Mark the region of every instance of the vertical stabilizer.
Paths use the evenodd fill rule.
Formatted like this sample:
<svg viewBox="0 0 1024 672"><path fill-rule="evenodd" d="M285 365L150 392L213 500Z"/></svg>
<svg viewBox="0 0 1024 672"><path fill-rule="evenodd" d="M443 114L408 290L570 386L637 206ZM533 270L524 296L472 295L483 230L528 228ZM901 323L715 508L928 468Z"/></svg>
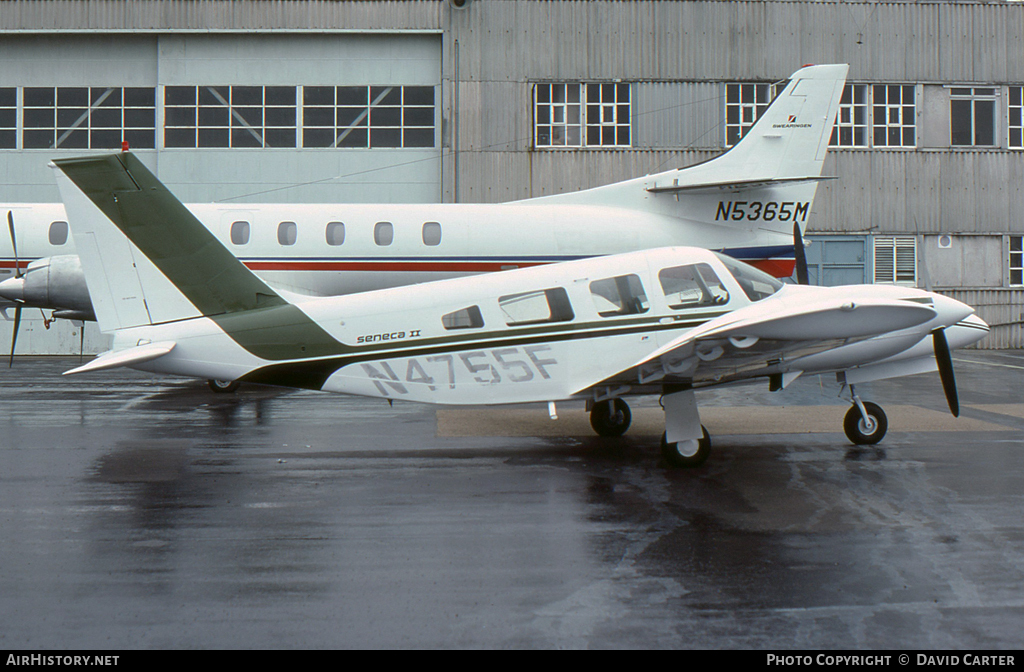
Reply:
<svg viewBox="0 0 1024 672"><path fill-rule="evenodd" d="M759 226L765 220L761 213L788 203L790 208L809 208L819 180L849 68L846 64L805 66L794 73L782 91L738 143L722 154L705 162L588 190L533 199L523 202L534 204L553 203L603 205L657 212L694 221L716 224L725 223L719 212L719 196L729 192L746 192L737 200L762 203L756 217L727 217L729 225ZM691 194L696 198L682 198Z"/></svg>
<svg viewBox="0 0 1024 672"><path fill-rule="evenodd" d="M287 303L232 255L131 153L123 153L94 157L54 160L57 179L101 331L107 331L202 316L214 316Z"/></svg>

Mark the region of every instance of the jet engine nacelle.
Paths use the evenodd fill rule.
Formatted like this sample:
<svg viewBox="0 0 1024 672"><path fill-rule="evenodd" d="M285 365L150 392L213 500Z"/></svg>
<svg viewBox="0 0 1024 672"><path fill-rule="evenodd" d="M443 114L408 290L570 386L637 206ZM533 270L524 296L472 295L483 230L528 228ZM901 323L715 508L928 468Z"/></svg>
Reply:
<svg viewBox="0 0 1024 672"><path fill-rule="evenodd" d="M59 255L37 259L29 264L21 277L11 278L0 283L0 297L13 301L23 302L24 306L58 310L57 316L78 319L95 319L93 309L78 255Z"/></svg>

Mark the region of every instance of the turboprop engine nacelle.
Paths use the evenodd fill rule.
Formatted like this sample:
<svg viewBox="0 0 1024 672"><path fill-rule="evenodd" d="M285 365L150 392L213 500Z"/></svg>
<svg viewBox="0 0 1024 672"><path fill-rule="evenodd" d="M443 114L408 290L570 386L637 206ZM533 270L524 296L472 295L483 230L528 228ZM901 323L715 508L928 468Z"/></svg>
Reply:
<svg viewBox="0 0 1024 672"><path fill-rule="evenodd" d="M67 317L73 319L95 319L90 297L86 286L80 261L78 255L59 255L37 259L29 264L21 277L10 278L0 283L0 298L21 303L28 307L55 309L58 317Z"/></svg>

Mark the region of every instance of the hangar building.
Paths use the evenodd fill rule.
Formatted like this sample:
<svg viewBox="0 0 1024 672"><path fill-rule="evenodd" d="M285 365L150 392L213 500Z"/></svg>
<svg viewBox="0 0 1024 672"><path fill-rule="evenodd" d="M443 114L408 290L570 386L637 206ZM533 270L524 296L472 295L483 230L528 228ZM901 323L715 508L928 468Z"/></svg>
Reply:
<svg viewBox="0 0 1024 672"><path fill-rule="evenodd" d="M734 143L769 102L775 85L805 63L849 62L849 79L824 173L841 178L823 183L807 223L812 280L825 285L861 282L928 284L974 306L994 328L981 347L1022 347L1024 335L1024 3L1015 1L843 2L695 0L408 0L11 0L0 5L0 202L59 201L47 163L51 158L118 149L122 139L186 202L498 202L584 188L709 159ZM49 331L27 310L18 345L18 353L78 352L77 326L61 320ZM103 350L103 339L88 331L87 351ZM0 342L10 343L10 322L0 320Z"/></svg>

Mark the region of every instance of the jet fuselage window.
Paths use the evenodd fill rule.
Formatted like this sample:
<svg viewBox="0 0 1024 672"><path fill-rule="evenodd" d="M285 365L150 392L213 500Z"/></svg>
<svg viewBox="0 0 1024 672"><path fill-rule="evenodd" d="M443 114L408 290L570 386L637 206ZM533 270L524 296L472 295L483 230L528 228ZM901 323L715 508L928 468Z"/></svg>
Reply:
<svg viewBox="0 0 1024 672"><path fill-rule="evenodd" d="M543 290L538 290L499 297L499 306L505 316L506 323L511 326L555 322L570 321L575 317L566 290L560 287Z"/></svg>
<svg viewBox="0 0 1024 672"><path fill-rule="evenodd" d="M389 222L376 222L374 229L374 242L379 246L388 246L392 244L394 237L393 223Z"/></svg>
<svg viewBox="0 0 1024 672"><path fill-rule="evenodd" d="M230 239L233 244L238 245L244 245L249 242L250 234L250 224L246 221L237 221L232 223L230 230Z"/></svg>
<svg viewBox="0 0 1024 672"><path fill-rule="evenodd" d="M442 321L443 327L447 330L475 328L480 328L484 326L484 323L481 312L478 306L474 305L442 316Z"/></svg>
<svg viewBox="0 0 1024 672"><path fill-rule="evenodd" d="M56 246L61 246L67 243L68 237L68 223L64 221L56 221L51 223L48 233L48 239L50 244Z"/></svg>
<svg viewBox="0 0 1024 672"><path fill-rule="evenodd" d="M705 263L672 267L660 270L658 278L670 308L678 310L691 308L725 304L729 298L728 292L710 266Z"/></svg>
<svg viewBox="0 0 1024 672"><path fill-rule="evenodd" d="M783 283L772 276L750 265L723 254L716 252L714 253L733 276L751 301L757 301L772 295L783 287Z"/></svg>
<svg viewBox="0 0 1024 672"><path fill-rule="evenodd" d="M436 246L440 244L441 240L441 225L437 222L427 222L423 224L422 235L423 243L428 246Z"/></svg>
<svg viewBox="0 0 1024 672"><path fill-rule="evenodd" d="M278 238L279 244L286 246L295 245L297 238L297 227L296 222L286 221L280 223L278 227Z"/></svg>
<svg viewBox="0 0 1024 672"><path fill-rule="evenodd" d="M590 289L594 303L599 315L603 317L646 313L650 307L640 279L636 274L625 275L597 280L590 283Z"/></svg>
<svg viewBox="0 0 1024 672"><path fill-rule="evenodd" d="M332 246L339 246L343 244L345 239L345 223L334 221L327 224L325 235L327 243Z"/></svg>

